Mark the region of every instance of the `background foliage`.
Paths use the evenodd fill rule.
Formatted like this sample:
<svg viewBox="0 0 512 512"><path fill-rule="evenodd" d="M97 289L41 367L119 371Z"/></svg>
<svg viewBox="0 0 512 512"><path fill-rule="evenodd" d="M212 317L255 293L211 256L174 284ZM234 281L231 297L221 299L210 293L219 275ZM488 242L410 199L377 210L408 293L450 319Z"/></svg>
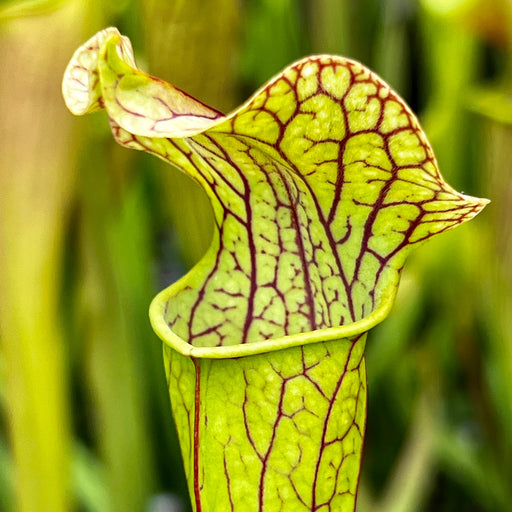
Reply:
<svg viewBox="0 0 512 512"><path fill-rule="evenodd" d="M160 344L148 325L147 308L153 295L186 271L200 256L209 242L210 214L206 201L190 181L153 158L115 146L103 115L76 120L66 111L59 92L62 73L73 51L97 30L113 24L132 39L140 66L226 112L288 63L309 53L336 53L362 61L391 83L418 113L437 154L445 179L461 191L491 198L493 202L475 221L432 242L412 257L404 273L398 301L389 320L371 332L368 345L369 403L368 428L358 512L458 511L497 512L509 510L512 499L512 247L511 225L512 89L512 0L145 0L103 1L67 0L0 1L0 485L1 511L172 512L188 510L188 499L165 386Z"/></svg>

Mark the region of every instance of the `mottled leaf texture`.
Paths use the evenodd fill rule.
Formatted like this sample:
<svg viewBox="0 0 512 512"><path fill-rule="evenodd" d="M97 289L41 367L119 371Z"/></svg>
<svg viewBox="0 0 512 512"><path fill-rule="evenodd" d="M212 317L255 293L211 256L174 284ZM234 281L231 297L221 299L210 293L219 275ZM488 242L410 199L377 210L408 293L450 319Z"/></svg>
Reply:
<svg viewBox="0 0 512 512"><path fill-rule="evenodd" d="M461 195L446 184L440 175L433 152L413 113L389 86L360 63L334 56L313 56L297 62L272 79L239 108L226 117L165 82L136 69L129 40L112 28L100 32L76 51L64 75L63 92L68 108L77 115L105 108L116 140L126 147L148 151L172 163L200 184L210 199L216 221L213 242L205 257L182 279L157 296L150 309L153 326L163 340L168 382L193 504L196 511L354 511L366 415L366 387L364 346L367 330L385 317L392 303L405 259L411 248L475 216L488 201Z"/></svg>

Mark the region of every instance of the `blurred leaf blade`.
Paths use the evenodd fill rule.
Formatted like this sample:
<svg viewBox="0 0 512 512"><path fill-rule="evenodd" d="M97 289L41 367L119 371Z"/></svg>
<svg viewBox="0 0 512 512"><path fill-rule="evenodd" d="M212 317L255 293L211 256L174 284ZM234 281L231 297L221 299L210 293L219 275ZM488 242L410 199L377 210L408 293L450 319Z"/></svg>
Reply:
<svg viewBox="0 0 512 512"><path fill-rule="evenodd" d="M59 301L64 225L73 188L73 174L68 172L74 156L70 142L72 122L63 109L58 80L65 56L58 50L74 47L74 33L69 21L77 15L77 2L68 2L65 7L46 16L18 20L0 34L4 65L10 81L2 81L0 97L2 116L0 128L5 146L0 157L0 175L2 195L2 217L0 221L0 287L3 293L0 308L0 323L3 354L5 358L10 431L14 461L17 510L26 511L45 509L57 512L70 510L71 494L69 486L70 409L67 390L68 375L67 357L59 314ZM19 62L31 62L30 73L25 73ZM53 38L43 37L49 29L53 32ZM48 55L58 55L53 61L48 61ZM34 35L27 40L26 33Z"/></svg>

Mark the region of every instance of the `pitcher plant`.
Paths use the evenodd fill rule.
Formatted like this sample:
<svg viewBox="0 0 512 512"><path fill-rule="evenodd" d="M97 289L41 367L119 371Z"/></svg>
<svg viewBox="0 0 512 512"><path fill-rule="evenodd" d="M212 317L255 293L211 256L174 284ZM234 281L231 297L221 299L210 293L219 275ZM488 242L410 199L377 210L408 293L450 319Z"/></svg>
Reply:
<svg viewBox="0 0 512 512"><path fill-rule="evenodd" d="M130 41L112 27L98 33L77 50L64 74L63 93L70 112L79 115L105 109L115 138L121 145L153 154L175 165L203 188L211 203L215 225L210 249L191 271L156 297L150 308L151 325L163 341L166 375L194 512L353 511L355 507L366 420L367 396L364 350L367 331L388 316L408 252L427 240L474 217L488 201L458 193L442 179L431 147L412 111L385 82L361 64L339 56L317 55L295 62L264 85L250 99L227 116L136 67Z"/></svg>

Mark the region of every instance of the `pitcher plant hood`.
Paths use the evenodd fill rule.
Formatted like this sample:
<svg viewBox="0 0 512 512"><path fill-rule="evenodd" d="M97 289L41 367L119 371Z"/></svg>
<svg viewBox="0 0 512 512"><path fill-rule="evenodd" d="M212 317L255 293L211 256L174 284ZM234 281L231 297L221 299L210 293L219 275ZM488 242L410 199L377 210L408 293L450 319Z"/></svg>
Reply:
<svg viewBox="0 0 512 512"><path fill-rule="evenodd" d="M215 217L215 233L211 248L199 264L186 276L157 298L150 314L158 335L184 353L213 357L234 355L233 344L245 354L270 349L268 340L279 340L280 346L348 335L356 322L364 329L384 318L391 304L406 257L412 247L475 216L487 202L455 192L441 177L432 149L412 112L391 88L361 64L341 57L319 55L300 60L269 81L246 102L226 117L171 85L136 68L130 42L113 27L99 32L75 53L64 75L63 92L68 108L77 115L103 108L107 112L115 139L124 146L150 152L170 162L197 181L209 196Z"/></svg>

